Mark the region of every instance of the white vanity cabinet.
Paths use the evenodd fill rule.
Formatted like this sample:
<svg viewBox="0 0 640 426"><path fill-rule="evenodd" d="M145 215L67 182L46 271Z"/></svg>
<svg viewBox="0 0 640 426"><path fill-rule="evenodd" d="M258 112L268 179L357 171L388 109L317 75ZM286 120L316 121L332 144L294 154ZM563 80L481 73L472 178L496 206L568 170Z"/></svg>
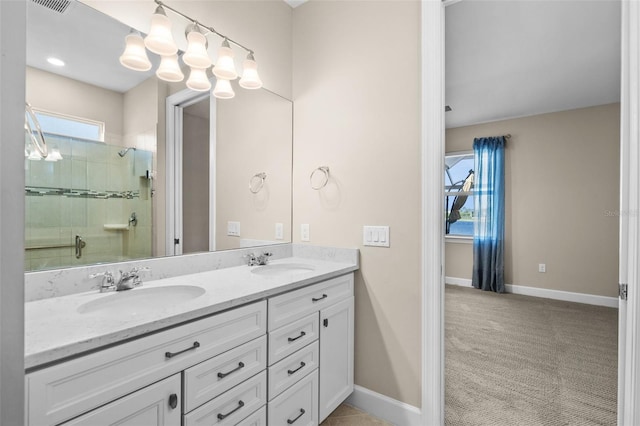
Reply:
<svg viewBox="0 0 640 426"><path fill-rule="evenodd" d="M57 425L95 409L106 408L107 404L115 404L137 394L141 390L146 393L153 392L146 387L177 373L181 376L192 367L207 361L213 366L204 372L215 372L213 379L217 382L222 380L217 376L216 359L221 357L220 368L229 368L239 358L253 374L266 368L266 302L262 301L214 315L144 337L26 374L26 423L31 426ZM194 405L191 401L203 402L202 394L212 397L238 383L229 383L230 386L218 385L218 393L191 381L191 386L184 393L181 385L171 393L177 396L178 414L182 414L181 407L190 407ZM239 370L224 377L226 381L232 382L237 376L245 373ZM174 399L165 398L165 405L174 405ZM247 416L253 412L246 409L240 411ZM182 419L179 415L177 422L169 424L180 425ZM262 395L263 405L266 400L266 390ZM183 394L187 395L188 401L183 401ZM233 352L233 348L243 348Z"/></svg>
<svg viewBox="0 0 640 426"><path fill-rule="evenodd" d="M353 392L354 316L353 274L348 274L268 299L269 345L269 369L268 414L269 424L318 425Z"/></svg>
<svg viewBox="0 0 640 426"><path fill-rule="evenodd" d="M353 273L344 275L201 318L123 342L115 340L113 346L30 371L26 376L26 403L25 418L27 426L159 425L168 426L244 426L317 425L353 391Z"/></svg>

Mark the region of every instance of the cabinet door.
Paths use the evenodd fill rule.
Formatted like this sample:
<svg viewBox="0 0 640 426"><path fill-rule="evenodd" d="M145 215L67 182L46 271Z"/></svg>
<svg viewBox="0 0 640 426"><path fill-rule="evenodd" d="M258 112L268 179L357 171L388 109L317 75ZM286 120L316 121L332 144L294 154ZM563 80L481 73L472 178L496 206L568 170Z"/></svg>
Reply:
<svg viewBox="0 0 640 426"><path fill-rule="evenodd" d="M354 348L354 297L345 300L320 311L320 408L320 423L352 393L354 384L353 376Z"/></svg>
<svg viewBox="0 0 640 426"><path fill-rule="evenodd" d="M181 418L180 399L180 390L181 382L179 373L103 406L64 424L64 426L88 426L103 425L136 426L142 425L149 426L180 426Z"/></svg>

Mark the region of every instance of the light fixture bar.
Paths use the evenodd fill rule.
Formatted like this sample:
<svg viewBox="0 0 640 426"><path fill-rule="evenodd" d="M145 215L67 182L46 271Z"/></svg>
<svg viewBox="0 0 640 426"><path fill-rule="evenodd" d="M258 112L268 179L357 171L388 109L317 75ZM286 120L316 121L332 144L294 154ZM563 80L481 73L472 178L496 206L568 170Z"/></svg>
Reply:
<svg viewBox="0 0 640 426"><path fill-rule="evenodd" d="M156 4L177 14L197 25L209 31L209 33L205 33L205 35L213 33L214 34L243 49L249 53L253 54L254 51L226 36L222 34L217 31L212 27L207 26L185 14L170 6L164 3L160 0L154 0Z"/></svg>

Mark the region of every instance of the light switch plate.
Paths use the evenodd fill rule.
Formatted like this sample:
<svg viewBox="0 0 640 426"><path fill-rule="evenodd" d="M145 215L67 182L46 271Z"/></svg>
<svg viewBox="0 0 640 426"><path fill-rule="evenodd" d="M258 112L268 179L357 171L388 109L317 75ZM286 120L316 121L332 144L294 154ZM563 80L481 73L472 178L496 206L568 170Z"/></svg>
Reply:
<svg viewBox="0 0 640 426"><path fill-rule="evenodd" d="M363 245L365 246L386 247L390 247L389 234L389 226L366 226L366 224L363 228Z"/></svg>
<svg viewBox="0 0 640 426"><path fill-rule="evenodd" d="M235 222L229 221L228 224L227 236L235 236L239 237L240 235L240 222Z"/></svg>
<svg viewBox="0 0 640 426"><path fill-rule="evenodd" d="M310 229L309 224L301 224L301 241L305 241L306 242L310 241Z"/></svg>
<svg viewBox="0 0 640 426"><path fill-rule="evenodd" d="M276 223L275 226L275 239L278 240L283 240L284 238L284 227L283 223Z"/></svg>

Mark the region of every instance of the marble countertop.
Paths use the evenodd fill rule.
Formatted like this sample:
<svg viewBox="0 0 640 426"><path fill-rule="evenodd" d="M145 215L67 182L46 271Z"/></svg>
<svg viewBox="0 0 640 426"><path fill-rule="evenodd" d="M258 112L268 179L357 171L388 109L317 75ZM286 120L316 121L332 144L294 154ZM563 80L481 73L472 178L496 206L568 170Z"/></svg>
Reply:
<svg viewBox="0 0 640 426"><path fill-rule="evenodd" d="M277 274L259 274L251 271L258 267L238 266L144 282L143 286L124 292L101 293L93 291L34 301L25 304L25 369L31 369L152 332L160 330L208 315L351 272L359 268L357 263L326 261L303 257L292 257L271 261L269 265L288 264L303 265L311 270L298 269L294 272L281 272ZM151 309L146 305L140 309L115 315L107 309L81 313L87 303L106 297L130 296L137 292L166 286L193 286L196 293L203 292L199 296L185 300L176 299L170 303L157 302L158 306ZM148 296L140 297L141 304Z"/></svg>

